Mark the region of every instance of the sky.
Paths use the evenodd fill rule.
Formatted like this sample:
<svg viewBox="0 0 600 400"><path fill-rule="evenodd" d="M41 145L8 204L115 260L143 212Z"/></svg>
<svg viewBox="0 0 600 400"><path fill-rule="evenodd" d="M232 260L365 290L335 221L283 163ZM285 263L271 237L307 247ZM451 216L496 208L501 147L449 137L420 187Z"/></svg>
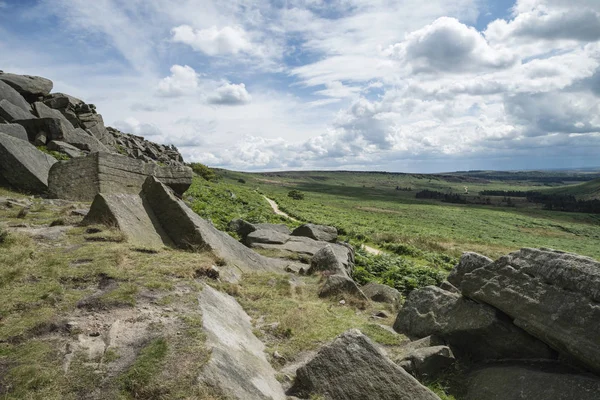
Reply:
<svg viewBox="0 0 600 400"><path fill-rule="evenodd" d="M44 76L54 81L54 91L66 93L96 105L106 124L160 143L176 145L188 162L201 162L210 166L247 171L300 170L369 170L407 172L435 172L488 169L503 170L590 167L600 167L600 1L596 0L67 0L0 0L0 69L8 72Z"/></svg>

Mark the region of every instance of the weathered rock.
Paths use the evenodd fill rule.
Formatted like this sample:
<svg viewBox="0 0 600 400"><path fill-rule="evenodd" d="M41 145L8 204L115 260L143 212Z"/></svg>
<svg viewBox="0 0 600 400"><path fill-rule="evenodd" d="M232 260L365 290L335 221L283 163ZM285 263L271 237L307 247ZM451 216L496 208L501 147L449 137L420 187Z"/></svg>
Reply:
<svg viewBox="0 0 600 400"><path fill-rule="evenodd" d="M536 400L596 400L600 398L600 379L594 376L577 374L557 364L549 363L520 363L508 362L506 363L487 365L472 372L466 380L467 392L465 400L507 400L511 399Z"/></svg>
<svg viewBox="0 0 600 400"><path fill-rule="evenodd" d="M0 100L6 100L12 104L20 108L24 111L29 112L31 108L28 102L13 88L4 82L0 80Z"/></svg>
<svg viewBox="0 0 600 400"><path fill-rule="evenodd" d="M92 201L98 193L109 194L121 193L130 194L139 194L147 177L153 175L173 189L180 195L191 185L192 177L192 172L189 167L179 166L172 166L162 167L155 164L146 163L120 155L104 153L94 153L87 156L58 163L51 169L49 179L50 195L57 198L78 201Z"/></svg>
<svg viewBox="0 0 600 400"><path fill-rule="evenodd" d="M295 236L299 236L306 237L319 241L334 242L337 240L337 229L334 227L322 225L310 224L304 224L293 231L291 235Z"/></svg>
<svg viewBox="0 0 600 400"><path fill-rule="evenodd" d="M28 111L24 110L8 101L9 100L2 99L0 102L0 117L1 117L8 122L12 122L20 119L24 119L33 118L33 115Z"/></svg>
<svg viewBox="0 0 600 400"><path fill-rule="evenodd" d="M59 152L67 155L72 158L81 157L84 155L78 148L69 144L65 142L59 141L52 141L48 143L47 148L50 150Z"/></svg>
<svg viewBox="0 0 600 400"><path fill-rule="evenodd" d="M455 358L450 348L444 345L421 348L403 354L402 358L397 362L404 370L419 378L435 378L442 372L449 367L455 362Z"/></svg>
<svg viewBox="0 0 600 400"><path fill-rule="evenodd" d="M282 272L289 263L282 260L272 259L259 255L234 239L229 235L220 231L207 221L201 218L188 207L182 200L178 199L170 189L154 177L150 176L143 185L143 194L166 233L178 247L190 249L203 249L212 251L216 256L221 258L231 267L236 267L243 271L263 271Z"/></svg>
<svg viewBox="0 0 600 400"><path fill-rule="evenodd" d="M533 359L556 358L555 354L543 343L512 324L509 318L488 305L476 303L457 294L451 293L434 286L429 286L422 289L412 291L399 313L394 324L394 328L398 333L403 333L412 338L421 338L431 335L436 335L447 341L455 353L459 356L466 354L476 360L519 359Z"/></svg>
<svg viewBox="0 0 600 400"><path fill-rule="evenodd" d="M19 75L8 73L0 73L0 80L11 86L27 100L31 102L35 101L41 96L45 96L49 94L53 86L53 82L48 79L36 76L24 75Z"/></svg>
<svg viewBox="0 0 600 400"><path fill-rule="evenodd" d="M346 269L343 262L345 260L340 260L330 244L327 244L312 257L308 273L311 274L320 271L320 272L327 271L337 274L348 276L350 272ZM347 262L347 255L346 260Z"/></svg>
<svg viewBox="0 0 600 400"><path fill-rule="evenodd" d="M367 298L355 282L346 274L337 274L328 276L325 282L319 291L319 297L329 297L349 295L368 302Z"/></svg>
<svg viewBox="0 0 600 400"><path fill-rule="evenodd" d="M209 286L205 286L199 296L199 302L202 314L202 325L207 338L204 344L210 351L210 359L201 371L199 380L211 386L219 389L229 398L243 400L284 400L286 397L280 384L275 378L275 372L265 357L265 352L264 344L255 337L249 317L233 297L217 291Z"/></svg>
<svg viewBox="0 0 600 400"><path fill-rule="evenodd" d="M243 240L248 235L258 229L252 224L242 219L235 219L230 221L228 225L228 230L237 233Z"/></svg>
<svg viewBox="0 0 600 400"><path fill-rule="evenodd" d="M147 201L139 195L125 194L114 194L108 195L102 194L98 194L94 200L90 209L83 221L83 225L97 224L101 224L118 227L125 235L128 242L138 246L155 248L159 248L172 243L155 216Z"/></svg>
<svg viewBox="0 0 600 400"><path fill-rule="evenodd" d="M70 130L66 131L61 138L53 138L54 140L58 139L74 146L83 151L92 152L104 152L109 153L113 151L111 151L95 137L84 130L80 128Z"/></svg>
<svg viewBox="0 0 600 400"><path fill-rule="evenodd" d="M40 132L44 132L47 138L51 140L62 140L65 132L66 132L70 129L67 125L63 124L62 120L55 118L36 118L32 115L27 116L29 117L14 120L14 122L23 126L27 132L29 141L33 142Z"/></svg>
<svg viewBox="0 0 600 400"><path fill-rule="evenodd" d="M273 230L258 229L258 230L252 232L246 236L245 243L250 246L255 243L278 244L284 244L290 236Z"/></svg>
<svg viewBox="0 0 600 400"><path fill-rule="evenodd" d="M69 120L59 111L48 107L45 103L39 102L34 102L33 107L34 111L38 118L53 118L61 120L65 126L71 129L74 127Z"/></svg>
<svg viewBox="0 0 600 400"><path fill-rule="evenodd" d="M0 175L10 184L16 188L36 193L42 193L47 191L48 187L48 173L53 164L56 163L56 159L40 151L28 142L0 133Z"/></svg>
<svg viewBox="0 0 600 400"><path fill-rule="evenodd" d="M568 357L572 357L595 371L600 373L600 330L597 325L600 320L600 263L592 259L573 254L541 249L522 249L497 260L493 263L464 275L461 286L463 294L477 300L494 306L514 319L514 323Z"/></svg>
<svg viewBox="0 0 600 400"><path fill-rule="evenodd" d="M400 292L398 290L387 285L381 284L375 282L371 282L360 288L366 296L372 301L393 304L398 304L400 300L401 296Z"/></svg>
<svg viewBox="0 0 600 400"><path fill-rule="evenodd" d="M452 293L460 294L460 290L454 286L454 285L447 281L442 281L439 286L442 289Z"/></svg>
<svg viewBox="0 0 600 400"><path fill-rule="evenodd" d="M20 125L18 124L0 124L0 132L19 139L26 141L28 141L28 138L26 130Z"/></svg>
<svg viewBox="0 0 600 400"><path fill-rule="evenodd" d="M432 335L416 340L403 344L402 349L403 354L405 354L413 351L430 347L441 346L446 344L444 340L438 336Z"/></svg>
<svg viewBox="0 0 600 400"><path fill-rule="evenodd" d="M297 370L295 382L289 393L300 397L307 398L311 395L319 395L328 400L361 400L368 399L391 400L440 400L437 396L381 353L373 343L358 330L351 330L339 336L331 343L321 348L316 356L305 365Z"/></svg>
<svg viewBox="0 0 600 400"><path fill-rule="evenodd" d="M287 235L291 235L291 231L288 226L282 224L260 223L255 223L257 224L253 224L257 229L264 230L269 230L277 232L283 234Z"/></svg>
<svg viewBox="0 0 600 400"><path fill-rule="evenodd" d="M60 111L71 123L75 127L82 127L79 120L77 116L77 109L85 102L72 96L67 95L62 93L53 93L44 100L44 104L53 109Z"/></svg>
<svg viewBox="0 0 600 400"><path fill-rule="evenodd" d="M33 145L37 147L40 146L45 146L47 142L47 137L45 132L41 131L36 136L33 142Z"/></svg>
<svg viewBox="0 0 600 400"><path fill-rule="evenodd" d="M477 253L471 252L466 252L462 254L458 264L450 271L447 280L457 288L460 288L462 280L465 274L469 273L473 271L478 268L484 267L493 262L490 258L484 256Z"/></svg>

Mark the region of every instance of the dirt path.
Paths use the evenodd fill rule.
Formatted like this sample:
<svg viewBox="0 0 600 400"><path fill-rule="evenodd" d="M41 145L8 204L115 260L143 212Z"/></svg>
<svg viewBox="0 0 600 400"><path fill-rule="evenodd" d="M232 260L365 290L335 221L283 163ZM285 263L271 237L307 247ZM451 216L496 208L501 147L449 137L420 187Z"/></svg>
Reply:
<svg viewBox="0 0 600 400"><path fill-rule="evenodd" d="M286 213L280 210L276 202L273 200L265 196L263 196L267 201L273 210L277 215L283 216L291 220L297 222L301 222ZM362 246L365 251L369 253L374 255L378 255L383 254L383 251L377 249L364 244Z"/></svg>
<svg viewBox="0 0 600 400"><path fill-rule="evenodd" d="M291 220L296 222L300 222L300 221L292 217L286 213L280 210L277 204L274 200L270 199L265 196L263 196L267 201L273 210L277 215L283 216Z"/></svg>

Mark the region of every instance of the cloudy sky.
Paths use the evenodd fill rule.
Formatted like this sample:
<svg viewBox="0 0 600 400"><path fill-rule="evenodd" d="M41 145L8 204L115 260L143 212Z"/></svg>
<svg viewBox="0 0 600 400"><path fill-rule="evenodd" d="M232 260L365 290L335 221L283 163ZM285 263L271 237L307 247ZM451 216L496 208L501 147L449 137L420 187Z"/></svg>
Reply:
<svg viewBox="0 0 600 400"><path fill-rule="evenodd" d="M46 76L54 81L56 89L95 104L107 124L158 142L176 144L187 160L238 170L339 169L432 172L473 169L526 169L600 166L600 0L259 0L0 0L0 70Z"/></svg>

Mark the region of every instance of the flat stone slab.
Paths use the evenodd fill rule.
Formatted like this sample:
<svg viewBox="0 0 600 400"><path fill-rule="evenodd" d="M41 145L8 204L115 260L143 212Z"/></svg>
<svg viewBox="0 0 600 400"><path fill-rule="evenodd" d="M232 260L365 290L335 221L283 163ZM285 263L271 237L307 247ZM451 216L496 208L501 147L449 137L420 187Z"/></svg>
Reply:
<svg viewBox="0 0 600 400"><path fill-rule="evenodd" d="M128 242L137 246L155 248L159 248L172 243L160 225L148 204L140 195L122 194L114 194L110 195L98 194L94 200L90 209L83 221L84 225L96 224L113 225L118 227L126 236Z"/></svg>
<svg viewBox="0 0 600 400"><path fill-rule="evenodd" d="M232 296L217 291L209 286L205 286L199 296L199 302L202 315L202 323L206 338L205 346L211 351L210 359L201 372L199 379L206 384L220 389L228 398L250 400L284 400L286 397L280 383L275 378L275 371L266 359L264 345L254 334L250 318Z"/></svg>
<svg viewBox="0 0 600 400"><path fill-rule="evenodd" d="M26 131L21 125L17 124L12 124L8 123L10 124L0 124L0 133L3 133L16 138L26 141L28 141L28 136Z"/></svg>

